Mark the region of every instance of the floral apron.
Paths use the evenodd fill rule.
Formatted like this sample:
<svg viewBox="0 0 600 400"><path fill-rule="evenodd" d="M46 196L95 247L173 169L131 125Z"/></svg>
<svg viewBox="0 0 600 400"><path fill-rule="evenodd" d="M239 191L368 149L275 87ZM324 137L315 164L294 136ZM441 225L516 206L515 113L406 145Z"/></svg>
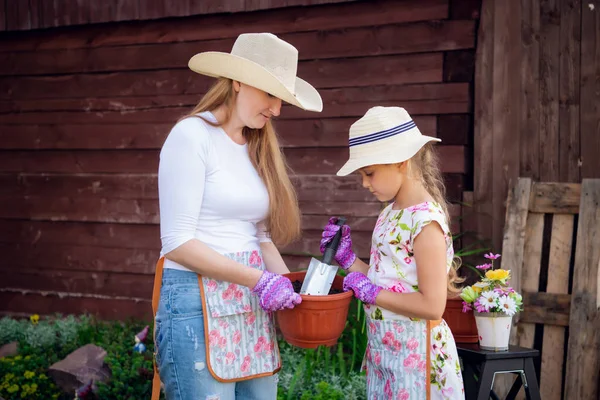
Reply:
<svg viewBox="0 0 600 400"><path fill-rule="evenodd" d="M247 287L198 275L204 319L205 337L208 369L213 377L219 382L233 382L273 375L281 369L281 360L274 327L273 315L262 310L259 304L259 299ZM260 251L251 251L232 253L225 256L244 265L261 270L265 268ZM157 262L152 302L155 317L157 312L161 286L164 258ZM160 379L155 366L155 372L153 381L152 400L158 400L160 391Z"/></svg>
<svg viewBox="0 0 600 400"><path fill-rule="evenodd" d="M443 320L432 321L420 320L377 320L367 317L368 331L368 343L364 366L367 372L367 394L369 400L448 399L464 399L460 366L458 362L455 344L448 327Z"/></svg>

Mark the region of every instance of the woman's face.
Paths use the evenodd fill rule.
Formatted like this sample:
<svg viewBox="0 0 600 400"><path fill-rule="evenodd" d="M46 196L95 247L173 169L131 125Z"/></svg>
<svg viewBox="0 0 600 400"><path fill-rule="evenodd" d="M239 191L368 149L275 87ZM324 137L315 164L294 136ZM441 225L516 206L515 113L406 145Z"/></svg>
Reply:
<svg viewBox="0 0 600 400"><path fill-rule="evenodd" d="M267 121L273 116L277 117L280 113L282 101L278 98L271 95L261 90L234 80L233 87L237 93L236 100L236 106L235 110L238 118L243 125L253 129L259 129L263 128Z"/></svg>

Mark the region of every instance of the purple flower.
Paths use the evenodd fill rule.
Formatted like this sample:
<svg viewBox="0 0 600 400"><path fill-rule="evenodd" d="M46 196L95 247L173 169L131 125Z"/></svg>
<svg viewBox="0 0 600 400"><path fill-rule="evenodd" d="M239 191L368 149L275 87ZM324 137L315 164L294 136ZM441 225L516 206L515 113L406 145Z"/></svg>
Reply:
<svg viewBox="0 0 600 400"><path fill-rule="evenodd" d="M462 305L463 305L462 312L465 313L472 310L472 308L470 304L464 301L463 300Z"/></svg>
<svg viewBox="0 0 600 400"><path fill-rule="evenodd" d="M482 270L486 270L492 267L492 264L488 263L488 264L477 265L476 268Z"/></svg>
<svg viewBox="0 0 600 400"><path fill-rule="evenodd" d="M477 312L482 313L487 312L485 306L480 303L480 299L477 299L474 304L477 311Z"/></svg>
<svg viewBox="0 0 600 400"><path fill-rule="evenodd" d="M491 260L495 260L501 257L501 255L499 254L493 254L491 251L489 254L485 254L484 257Z"/></svg>

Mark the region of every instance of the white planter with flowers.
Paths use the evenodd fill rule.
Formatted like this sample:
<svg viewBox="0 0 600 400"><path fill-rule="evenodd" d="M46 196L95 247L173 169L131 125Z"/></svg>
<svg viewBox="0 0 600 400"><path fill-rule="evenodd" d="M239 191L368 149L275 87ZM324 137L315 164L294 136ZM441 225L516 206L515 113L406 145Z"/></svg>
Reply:
<svg viewBox="0 0 600 400"><path fill-rule="evenodd" d="M478 313L476 310L474 313L477 327L480 347L485 350L500 351L504 351L508 350L508 347L512 322L512 317L502 313L491 312L485 313Z"/></svg>
<svg viewBox="0 0 600 400"><path fill-rule="evenodd" d="M493 262L501 255L489 253L484 256L491 262L476 267L482 279L473 285L464 287L460 296L463 300L463 311L467 312L474 308L480 346L483 350L504 351L508 350L512 320L515 313L522 310L522 297L512 288L507 283L510 278L510 270L494 269ZM482 271L486 271L484 275Z"/></svg>

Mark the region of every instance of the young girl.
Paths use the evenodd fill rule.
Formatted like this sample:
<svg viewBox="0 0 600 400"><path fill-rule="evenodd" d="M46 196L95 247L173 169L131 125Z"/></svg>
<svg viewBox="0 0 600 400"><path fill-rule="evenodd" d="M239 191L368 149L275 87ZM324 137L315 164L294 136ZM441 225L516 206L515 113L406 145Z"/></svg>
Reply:
<svg viewBox="0 0 600 400"><path fill-rule="evenodd" d="M357 298L364 302L368 326L368 342L366 358L367 382L367 398L375 399L464 399L464 393L459 361L453 335L442 318L448 292L458 292L453 284L457 279L453 261L454 255L442 180L432 150L432 142L440 139L422 135L406 110L396 107L374 107L350 127L350 159L337 174L343 176L358 170L362 177L363 184L379 201L390 203L380 214L373 233L369 266L358 259L352 250L350 228L346 225L342 227L343 237L335 258L341 267L350 272L344 280L344 290L352 290ZM331 218L322 235L321 252L339 228L335 224L337 218Z"/></svg>

